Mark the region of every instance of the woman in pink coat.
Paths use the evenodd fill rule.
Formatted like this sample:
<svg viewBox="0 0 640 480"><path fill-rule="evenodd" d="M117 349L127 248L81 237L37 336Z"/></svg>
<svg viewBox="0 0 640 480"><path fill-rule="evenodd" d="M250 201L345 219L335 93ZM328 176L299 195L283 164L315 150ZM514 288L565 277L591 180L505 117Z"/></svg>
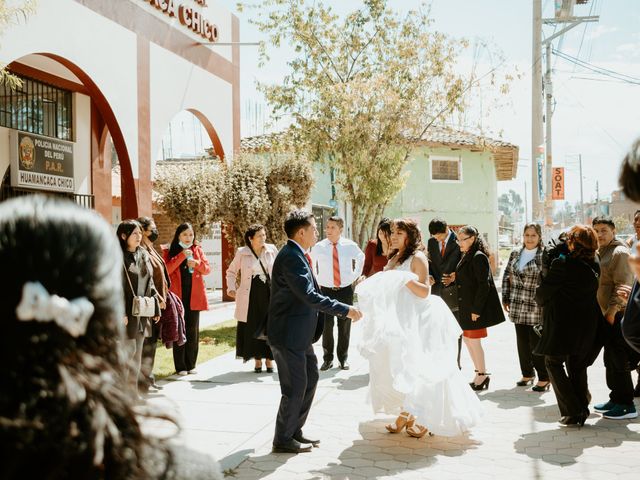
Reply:
<svg viewBox="0 0 640 480"><path fill-rule="evenodd" d="M266 359L266 369L269 373L273 372L273 355L265 340L257 339L259 326L266 325L269 304L271 272L278 250L274 245L266 243L266 231L264 225L256 224L250 226L244 236L246 246L239 248L226 273L228 295L236 300L235 317L237 321L236 350L236 358L242 358L245 362L252 358L256 359L254 370L257 374L262 371L262 359Z"/></svg>

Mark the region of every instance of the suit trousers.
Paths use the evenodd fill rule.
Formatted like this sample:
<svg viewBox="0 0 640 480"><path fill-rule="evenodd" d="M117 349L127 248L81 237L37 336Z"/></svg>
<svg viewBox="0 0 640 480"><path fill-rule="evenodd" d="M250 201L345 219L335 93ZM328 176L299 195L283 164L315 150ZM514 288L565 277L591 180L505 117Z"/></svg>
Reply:
<svg viewBox="0 0 640 480"><path fill-rule="evenodd" d="M620 321L622 317L621 313L616 316L615 323L611 326L609 336L604 346L604 362L606 369L606 380L607 386L610 390L610 400L616 404L627 405L633 404L634 392L634 387L631 374L631 371L636 368L640 359L640 354L631 348L623 338Z"/></svg>
<svg viewBox="0 0 640 480"><path fill-rule="evenodd" d="M294 350L281 346L270 346L277 366L281 392L281 399L277 415L273 445L277 446L286 444L297 434L301 434L313 401L319 376L318 371L317 359L311 345L305 350Z"/></svg>
<svg viewBox="0 0 640 480"><path fill-rule="evenodd" d="M579 416L584 413L588 412L588 406L591 400L591 396L588 389L587 376L587 369L589 362L588 354L580 355L567 355L557 356L545 355L545 363L550 380L557 400L558 406L562 416Z"/></svg>
<svg viewBox="0 0 640 480"><path fill-rule="evenodd" d="M344 317L337 317L338 337L337 348L336 352L338 360L341 364L347 361L349 344L350 340L351 319ZM323 359L326 362L331 362L334 357L334 338L333 334L334 320L334 316L320 312L320 320L324 321L322 340L323 352L324 350ZM349 305L353 304L353 287L352 285L339 289L334 289L326 287L321 287L322 294L328 297Z"/></svg>
<svg viewBox="0 0 640 480"><path fill-rule="evenodd" d="M174 364L177 372L195 369L197 360L199 345L199 321L200 311L185 310L184 314L185 322L185 326L186 344L179 346L174 344L173 351Z"/></svg>
<svg viewBox="0 0 640 480"><path fill-rule="evenodd" d="M538 377L538 381L545 382L549 380L545 364L544 356L532 353L538 344L540 338L535 332L532 325L519 324L515 324L518 354L522 377L535 377L534 366Z"/></svg>

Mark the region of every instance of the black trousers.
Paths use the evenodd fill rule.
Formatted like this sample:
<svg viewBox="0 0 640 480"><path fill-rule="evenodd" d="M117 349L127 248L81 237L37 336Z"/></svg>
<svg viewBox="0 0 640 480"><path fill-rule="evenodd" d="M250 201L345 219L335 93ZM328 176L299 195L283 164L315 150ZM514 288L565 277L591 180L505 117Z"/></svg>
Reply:
<svg viewBox="0 0 640 480"><path fill-rule="evenodd" d="M604 362L606 369L606 380L607 386L610 390L609 398L613 403L624 405L629 405L633 404L634 392L634 387L631 374L631 371L636 368L640 359L640 354L631 348L627 343L623 337L620 323L622 316L622 311L616 316L614 324L610 328L609 336L604 346Z"/></svg>
<svg viewBox="0 0 640 480"><path fill-rule="evenodd" d="M294 435L301 434L313 401L319 376L318 371L317 359L311 345L305 350L293 350L282 347L270 346L277 366L281 392L281 399L277 415L273 444L277 446L285 444L292 439Z"/></svg>
<svg viewBox="0 0 640 480"><path fill-rule="evenodd" d="M350 337L351 319L344 317L337 317L338 335L337 349L336 352L338 360L341 364L347 361ZM329 315L321 312L320 314L324 320L324 325L322 339L322 344L324 352L323 359L326 362L331 362L334 357L334 338L333 334L334 320L334 316ZM320 287L323 295L349 305L353 304L353 286L348 286L337 290L325 287Z"/></svg>
<svg viewBox="0 0 640 480"><path fill-rule="evenodd" d="M535 332L532 325L515 324L515 329L516 333L518 354L521 372L523 377L535 377L535 372L537 372L538 381L545 382L549 380L545 364L544 356L534 354L533 352L537 345L540 338Z"/></svg>
<svg viewBox="0 0 640 480"><path fill-rule="evenodd" d="M152 333L150 337L145 337L142 348L142 355L140 373L138 380L139 391L148 391L149 387L155 383L155 378L153 374L153 370L157 344L160 332L159 323L151 320L151 327Z"/></svg>
<svg viewBox="0 0 640 480"><path fill-rule="evenodd" d="M589 355L571 355L555 356L545 355L545 363L550 380L557 400L558 406L562 416L579 416L588 411L588 406L591 400L591 396L588 389L587 376L588 359Z"/></svg>
<svg viewBox="0 0 640 480"><path fill-rule="evenodd" d="M200 311L185 310L185 325L186 343L181 346L174 345L173 352L174 364L177 372L193 370L196 366L199 346L199 321Z"/></svg>

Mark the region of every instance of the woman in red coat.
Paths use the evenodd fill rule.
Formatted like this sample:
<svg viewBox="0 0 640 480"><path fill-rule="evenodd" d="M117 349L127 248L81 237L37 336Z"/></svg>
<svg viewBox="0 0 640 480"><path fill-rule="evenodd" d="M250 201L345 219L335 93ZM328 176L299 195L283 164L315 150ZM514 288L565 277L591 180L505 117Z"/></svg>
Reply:
<svg viewBox="0 0 640 480"><path fill-rule="evenodd" d="M199 315L201 310L208 310L208 304L203 277L211 272L210 266L201 247L194 242L194 232L192 226L188 223L182 223L177 228L169 249L163 251L163 255L171 281L170 290L181 298L184 308L186 343L181 346L173 345L174 364L178 375L195 374L199 340Z"/></svg>

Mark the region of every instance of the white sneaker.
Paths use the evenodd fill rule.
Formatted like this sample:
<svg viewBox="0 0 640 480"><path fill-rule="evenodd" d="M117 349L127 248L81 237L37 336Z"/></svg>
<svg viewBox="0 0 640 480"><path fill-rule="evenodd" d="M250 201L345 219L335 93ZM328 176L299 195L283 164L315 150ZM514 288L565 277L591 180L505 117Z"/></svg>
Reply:
<svg viewBox="0 0 640 480"><path fill-rule="evenodd" d="M192 369L187 372L190 374L196 374L199 372L195 369Z"/></svg>
<svg viewBox="0 0 640 480"><path fill-rule="evenodd" d="M187 371L183 370L176 373L181 376L185 376L189 373Z"/></svg>

